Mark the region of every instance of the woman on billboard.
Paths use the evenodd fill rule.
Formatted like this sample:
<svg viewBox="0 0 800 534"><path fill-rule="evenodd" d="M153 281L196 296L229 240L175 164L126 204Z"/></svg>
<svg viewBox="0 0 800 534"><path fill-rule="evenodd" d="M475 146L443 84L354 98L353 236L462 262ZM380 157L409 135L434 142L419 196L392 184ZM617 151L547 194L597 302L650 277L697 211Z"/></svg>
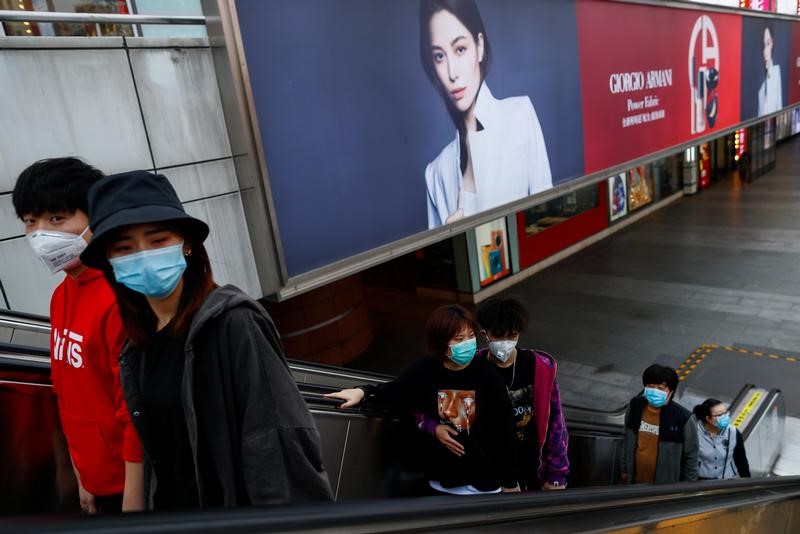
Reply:
<svg viewBox="0 0 800 534"><path fill-rule="evenodd" d="M758 97L758 115L761 116L779 111L783 106L781 72L780 65L773 63L774 34L771 26L768 24L764 27L763 36L762 58L764 63L764 80L759 88Z"/></svg>
<svg viewBox="0 0 800 534"><path fill-rule="evenodd" d="M420 0L420 50L423 67L428 77L441 96L456 127L456 136L426 168L429 228L433 228L536 193L552 187L552 178L542 130L529 96L495 99L485 81L490 59L490 47L482 19L474 0Z"/></svg>

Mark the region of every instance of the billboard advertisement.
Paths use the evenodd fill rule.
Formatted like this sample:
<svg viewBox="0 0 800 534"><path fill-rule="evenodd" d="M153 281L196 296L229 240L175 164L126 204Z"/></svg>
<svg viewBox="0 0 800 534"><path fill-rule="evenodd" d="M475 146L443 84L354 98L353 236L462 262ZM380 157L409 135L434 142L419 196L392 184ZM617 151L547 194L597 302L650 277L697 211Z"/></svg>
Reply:
<svg viewBox="0 0 800 534"><path fill-rule="evenodd" d="M314 278L313 272L402 240L424 239L434 230L604 170L734 127L742 121L800 101L800 24L733 13L650 4L580 0L235 0L240 41L264 159L282 265L287 279ZM637 206L612 180L608 188L620 196L612 220ZM646 202L646 180L629 187Z"/></svg>
<svg viewBox="0 0 800 534"><path fill-rule="evenodd" d="M290 277L397 240L540 192L583 174L580 92L574 1L483 0L447 2L453 9L442 9L437 1L307 0L237 1L236 6L285 262Z"/></svg>
<svg viewBox="0 0 800 534"><path fill-rule="evenodd" d="M792 49L792 23L785 20L745 17L742 24L741 68L742 74L741 101L741 121L776 112L789 104L789 78L797 74L790 60Z"/></svg>
<svg viewBox="0 0 800 534"><path fill-rule="evenodd" d="M586 173L592 172L712 133L739 122L739 110L741 18L735 15L586 0L578 2L577 16L580 44L583 108L593 112L584 114L585 155Z"/></svg>
<svg viewBox="0 0 800 534"><path fill-rule="evenodd" d="M788 64L786 69L789 76L788 105L792 105L800 103L800 24L792 22L791 50Z"/></svg>

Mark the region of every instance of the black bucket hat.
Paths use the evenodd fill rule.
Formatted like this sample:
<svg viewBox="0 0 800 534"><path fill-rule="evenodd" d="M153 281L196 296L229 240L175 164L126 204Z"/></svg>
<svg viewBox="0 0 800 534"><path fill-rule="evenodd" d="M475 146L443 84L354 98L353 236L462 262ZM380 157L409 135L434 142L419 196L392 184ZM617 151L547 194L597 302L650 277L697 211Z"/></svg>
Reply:
<svg viewBox="0 0 800 534"><path fill-rule="evenodd" d="M89 225L93 235L91 241L81 255L81 261L89 267L102 268L107 262L104 242L110 231L127 225L165 221L178 221L191 232L192 236L202 242L208 237L209 229L205 222L187 215L173 187L164 175L141 171L132 171L102 178L91 187L88 195Z"/></svg>

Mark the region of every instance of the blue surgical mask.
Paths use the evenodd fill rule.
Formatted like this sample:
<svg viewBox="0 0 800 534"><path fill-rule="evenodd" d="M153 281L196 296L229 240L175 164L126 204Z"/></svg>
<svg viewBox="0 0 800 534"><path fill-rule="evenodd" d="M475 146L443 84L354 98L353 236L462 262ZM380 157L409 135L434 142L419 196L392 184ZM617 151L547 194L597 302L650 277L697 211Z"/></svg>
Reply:
<svg viewBox="0 0 800 534"><path fill-rule="evenodd" d="M729 427L730 421L730 414L726 413L717 417L717 421L716 425L719 431L723 431Z"/></svg>
<svg viewBox="0 0 800 534"><path fill-rule="evenodd" d="M114 272L116 281L124 285L130 289L151 298L162 299L172 294L180 280L187 266L183 252L183 242L177 245L144 251L124 256L109 259Z"/></svg>
<svg viewBox="0 0 800 534"><path fill-rule="evenodd" d="M448 356L454 363L460 366L467 365L472 361L477 349L477 342L475 336L464 341L451 345L450 346L450 353Z"/></svg>
<svg viewBox="0 0 800 534"><path fill-rule="evenodd" d="M656 408L660 408L664 406L667 402L668 398L668 393L656 388L652 388L644 387L644 396L647 401L652 407Z"/></svg>

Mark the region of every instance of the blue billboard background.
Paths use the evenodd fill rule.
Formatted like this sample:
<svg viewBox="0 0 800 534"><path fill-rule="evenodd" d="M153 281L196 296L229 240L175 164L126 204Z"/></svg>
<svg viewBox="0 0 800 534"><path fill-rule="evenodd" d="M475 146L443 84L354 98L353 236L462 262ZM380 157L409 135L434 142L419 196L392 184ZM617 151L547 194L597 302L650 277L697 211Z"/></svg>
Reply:
<svg viewBox="0 0 800 534"><path fill-rule="evenodd" d="M418 0L237 0L236 6L288 275L295 276L428 229L424 169L454 137L455 129L442 101L424 74L419 55ZM583 142L574 1L477 0L492 49L492 63L486 80L496 98L529 95L544 133L554 186L583 174Z"/></svg>

